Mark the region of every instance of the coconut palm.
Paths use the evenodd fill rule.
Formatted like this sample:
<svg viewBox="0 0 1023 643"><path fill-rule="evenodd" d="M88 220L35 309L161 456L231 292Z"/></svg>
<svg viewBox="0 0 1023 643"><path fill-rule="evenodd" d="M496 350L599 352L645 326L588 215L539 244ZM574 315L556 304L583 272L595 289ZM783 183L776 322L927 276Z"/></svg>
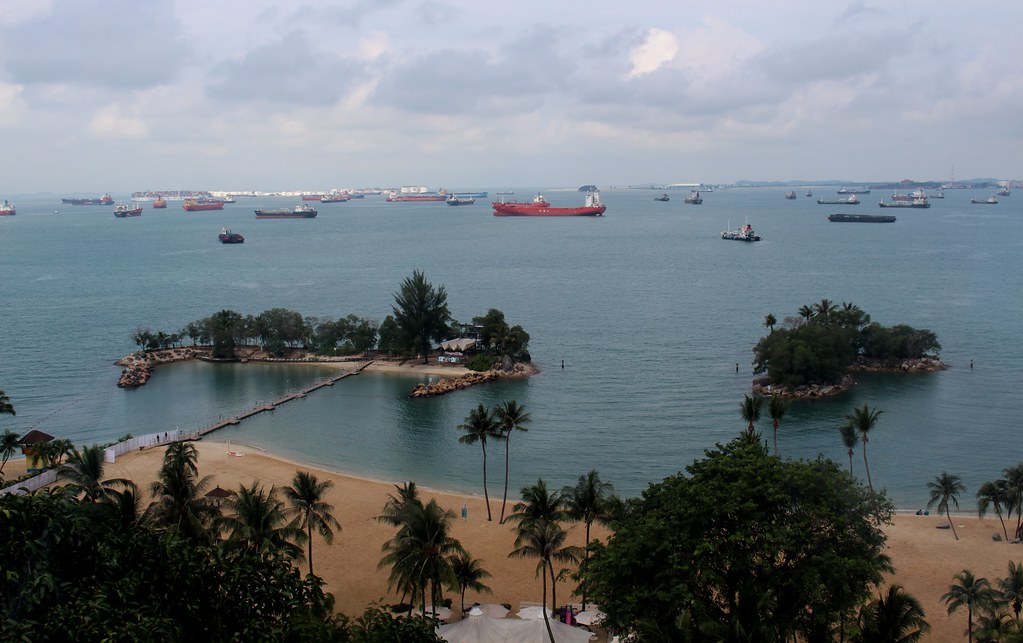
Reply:
<svg viewBox="0 0 1023 643"><path fill-rule="evenodd" d="M483 455L483 484L488 517L488 521L492 521L492 516L487 487L487 458L486 447L488 438L500 439L501 435L498 425L491 413L482 403L466 417L465 422L457 427L467 434L459 438L459 443L471 445L480 443Z"/></svg>
<svg viewBox="0 0 1023 643"><path fill-rule="evenodd" d="M898 585L891 585L884 594L880 595L862 608L859 617L862 640L880 643L913 643L922 639L931 628L925 619L925 613L918 600Z"/></svg>
<svg viewBox="0 0 1023 643"><path fill-rule="evenodd" d="M949 591L941 597L948 607L948 614L951 615L961 607L966 605L968 614L968 640L972 643L973 637L973 617L975 610L985 609L992 605L995 595L986 578L976 578L972 571L964 570L954 576L956 583L949 587Z"/></svg>
<svg viewBox="0 0 1023 643"><path fill-rule="evenodd" d="M1003 470L1005 484L1009 501L1009 508L1016 513L1017 517L1014 534L1014 538L1019 539L1021 531L1021 519L1023 519L1023 462L1015 466L1007 468Z"/></svg>
<svg viewBox="0 0 1023 643"><path fill-rule="evenodd" d="M777 433L780 421L791 406L791 402L778 395L773 395L770 399L768 406L769 413L772 419L773 429L774 455L778 456Z"/></svg>
<svg viewBox="0 0 1023 643"><path fill-rule="evenodd" d="M272 485L268 491L255 480L250 487L242 485L236 495L226 501L226 508L232 512L221 519L222 526L228 533L225 545L229 548L234 547L258 552L267 547L278 550L291 559L300 559L303 554L300 543L304 542L305 534L298 526L297 519L288 520L285 511L285 504L279 499L280 489Z"/></svg>
<svg viewBox="0 0 1023 643"><path fill-rule="evenodd" d="M0 438L0 464L0 474L2 474L4 467L9 459L17 450L20 443L18 434L6 429Z"/></svg>
<svg viewBox="0 0 1023 643"><path fill-rule="evenodd" d="M182 538L195 542L212 542L216 534L212 527L220 513L216 507L208 503L203 493L208 487L212 479L209 475L198 480L197 458L198 454L193 444L186 442L174 442L166 449L162 466L157 479L150 486L150 493L155 498L147 510L147 514L153 522L172 531Z"/></svg>
<svg viewBox="0 0 1023 643"><path fill-rule="evenodd" d="M948 518L953 533L956 540L958 539L954 523L951 518L949 505L950 501L958 509L957 496L963 492L965 488L960 477L946 472L943 472L932 481L927 483L931 495L927 505L928 510L937 503L939 516L943 511Z"/></svg>
<svg viewBox="0 0 1023 643"><path fill-rule="evenodd" d="M441 508L434 499L425 505L416 502L408 504L403 516L402 525L394 537L383 545L384 555L378 567L392 566L388 584L411 596L410 605L419 605L424 612L427 596L435 608L441 600L441 586L453 584L453 577L450 562L451 557L465 552L460 543L450 535L451 525L455 516L453 512Z"/></svg>
<svg viewBox="0 0 1023 643"><path fill-rule="evenodd" d="M566 563L577 562L578 558L577 554L578 548L564 546L567 534L557 522L541 520L530 524L526 530L520 532L515 544L517 548L510 553L508 557L537 559L536 575L542 578L543 596L543 614L546 627L551 641L556 640L551 630L547 608L547 577L552 578L552 608L557 605L556 596L554 562Z"/></svg>
<svg viewBox="0 0 1023 643"><path fill-rule="evenodd" d="M327 490L334 486L332 480L319 481L313 473L297 471L291 484L283 489L283 495L290 505L284 514L299 517L299 527L306 529L307 543L307 555L309 566L309 574L313 575L312 534L314 530L321 535L328 545L332 544L335 529L341 532L341 526L332 513L334 506L328 503L324 499Z"/></svg>
<svg viewBox="0 0 1023 643"><path fill-rule="evenodd" d="M460 601L461 613L465 614L465 594L468 589L478 593L492 593L492 589L483 583L483 579L492 577L490 573L482 568L480 560L473 557L467 552L462 551L449 557L448 562L451 568L454 582L449 588L460 593Z"/></svg>
<svg viewBox="0 0 1023 643"><path fill-rule="evenodd" d="M853 472L853 458L854 448L859 441L855 427L851 421L839 427L843 443L846 448L849 459L849 469L851 475Z"/></svg>
<svg viewBox="0 0 1023 643"><path fill-rule="evenodd" d="M879 417L883 412L875 409L870 409L866 403L862 408L854 408L853 413L846 416L855 430L861 438L863 445L863 454L868 483L868 488L873 492L872 482L867 457L867 452L868 434L876 424Z"/></svg>
<svg viewBox="0 0 1023 643"><path fill-rule="evenodd" d="M107 510L112 522L122 530L129 530L136 526L142 517L142 500L137 487L134 483L129 481L123 490L112 489L100 498L99 505Z"/></svg>
<svg viewBox="0 0 1023 643"><path fill-rule="evenodd" d="M1023 603L1023 563L1018 564L1010 560L1008 570L1008 577L998 580L998 586L1000 598L1011 607L1015 618L1019 620Z"/></svg>
<svg viewBox="0 0 1023 643"><path fill-rule="evenodd" d="M802 305L798 310L798 314L805 320L805 323L809 323L814 316L815 312L814 308L806 305Z"/></svg>
<svg viewBox="0 0 1023 643"><path fill-rule="evenodd" d="M1005 539L1008 540L1007 530L1003 514L1003 509L1008 507L1009 499L1006 485L1006 481L1002 480L991 482L986 482L981 485L976 495L978 503L978 514L981 519L985 516L989 507L993 508L1000 521Z"/></svg>
<svg viewBox="0 0 1023 643"><path fill-rule="evenodd" d="M533 523L544 521L560 523L568 517L565 507L565 500L559 492L549 490L545 481L541 477L536 484L524 487L520 491L521 500L514 505L512 513L508 515L508 520L517 523L517 531L521 533L531 527Z"/></svg>
<svg viewBox="0 0 1023 643"><path fill-rule="evenodd" d="M740 406L741 418L748 423L746 435L752 438L755 434L755 423L759 421L761 410L763 403L763 398L759 396L744 395L744 399Z"/></svg>
<svg viewBox="0 0 1023 643"><path fill-rule="evenodd" d="M17 415L14 406L11 404L10 399L4 392L3 390L0 390L0 415L4 414L8 414L13 416Z"/></svg>
<svg viewBox="0 0 1023 643"><path fill-rule="evenodd" d="M813 305L814 316L820 320L825 326L830 325L832 314L838 310L838 306L826 298Z"/></svg>
<svg viewBox="0 0 1023 643"><path fill-rule="evenodd" d="M607 525L608 519L608 500L615 492L612 484L601 480L596 470L591 470L588 474L580 476L576 486L566 486L562 491L563 505L568 518L572 520L583 522L585 526L585 540L586 552L581 571L585 573L589 558L590 532L592 523L596 521ZM582 609L586 609L586 596L585 591L582 595Z"/></svg>
<svg viewBox="0 0 1023 643"><path fill-rule="evenodd" d="M769 330L773 332L775 326L777 322L776 318L772 313L768 313L764 319L764 323L765 327L769 328Z"/></svg>
<svg viewBox="0 0 1023 643"><path fill-rule="evenodd" d="M99 499L117 487L126 487L131 482L127 479L119 478L103 480L104 462L103 449L96 445L85 447L80 451L74 450L65 464L61 465L58 471L58 479L68 480L68 489L77 494L82 494L92 503L97 503Z"/></svg>
<svg viewBox="0 0 1023 643"><path fill-rule="evenodd" d="M422 503L419 497L419 493L415 482L411 481L400 485L395 485L396 493L389 495L384 507L384 513L376 517L377 521L386 523L395 526L401 526L405 520L404 516L410 507L422 507Z"/></svg>
<svg viewBox="0 0 1023 643"><path fill-rule="evenodd" d="M525 411L524 406L520 405L513 399L495 407L494 414L505 443L506 448L504 489L499 523L504 524L509 475L510 437L515 430L528 431L524 425L531 421L531 415Z"/></svg>

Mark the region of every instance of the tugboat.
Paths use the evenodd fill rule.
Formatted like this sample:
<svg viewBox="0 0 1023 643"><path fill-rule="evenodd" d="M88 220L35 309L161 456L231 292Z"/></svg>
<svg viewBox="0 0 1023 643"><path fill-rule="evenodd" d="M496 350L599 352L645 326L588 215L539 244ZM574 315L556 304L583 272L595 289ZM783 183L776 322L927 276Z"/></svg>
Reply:
<svg viewBox="0 0 1023 643"><path fill-rule="evenodd" d="M4 200L0 208L0 216L12 216L16 214L16 209L14 204Z"/></svg>
<svg viewBox="0 0 1023 643"><path fill-rule="evenodd" d="M684 203L689 204L703 204L703 199L699 191L693 191L692 193L684 198Z"/></svg>
<svg viewBox="0 0 1023 643"><path fill-rule="evenodd" d="M755 233L750 223L749 225L747 218L747 222L736 230L731 230L729 224L729 229L721 233L721 238L727 240L733 240L751 242L760 241L761 237Z"/></svg>
<svg viewBox="0 0 1023 643"><path fill-rule="evenodd" d="M795 192L794 191L790 191L786 193L785 198L789 200L795 200L797 197Z"/></svg>
<svg viewBox="0 0 1023 643"><path fill-rule="evenodd" d="M224 227L219 235L220 242L224 244L238 244L244 242L244 238L241 234L235 233L225 227Z"/></svg>
<svg viewBox="0 0 1023 643"><path fill-rule="evenodd" d="M142 207L134 203L130 206L123 204L119 204L114 207L114 216L118 218L134 217L141 216L142 212Z"/></svg>
<svg viewBox="0 0 1023 643"><path fill-rule="evenodd" d="M660 196L654 197L654 200L657 201L662 202L666 202L670 200L670 196L666 193L662 193Z"/></svg>
<svg viewBox="0 0 1023 643"><path fill-rule="evenodd" d="M804 195L808 198L812 198L813 195L811 190L807 190L806 194Z"/></svg>
<svg viewBox="0 0 1023 643"><path fill-rule="evenodd" d="M162 195L156 197L151 205L155 209L165 209L167 206L167 202Z"/></svg>

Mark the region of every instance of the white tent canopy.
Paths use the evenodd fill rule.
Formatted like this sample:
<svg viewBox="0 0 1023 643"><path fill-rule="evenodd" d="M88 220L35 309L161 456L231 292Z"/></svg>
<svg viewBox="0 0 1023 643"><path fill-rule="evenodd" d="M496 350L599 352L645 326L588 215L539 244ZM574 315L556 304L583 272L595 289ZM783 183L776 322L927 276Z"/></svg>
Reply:
<svg viewBox="0 0 1023 643"><path fill-rule="evenodd" d="M499 619L485 616L479 608L473 608L464 620L451 624L439 627L437 631L439 636L451 643L551 643L543 618L527 620L504 618ZM573 627L552 619L550 623L555 639L554 643L588 643L593 635L589 632Z"/></svg>

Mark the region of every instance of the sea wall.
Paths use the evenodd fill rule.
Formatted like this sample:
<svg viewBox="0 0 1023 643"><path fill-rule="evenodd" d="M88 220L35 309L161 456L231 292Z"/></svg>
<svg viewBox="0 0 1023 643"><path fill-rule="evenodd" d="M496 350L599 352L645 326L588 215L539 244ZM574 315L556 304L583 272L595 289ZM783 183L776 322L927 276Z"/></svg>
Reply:
<svg viewBox="0 0 1023 643"><path fill-rule="evenodd" d="M212 350L208 347L182 347L177 348L147 351L139 351L130 354L116 361L116 365L125 367L118 381L118 386L122 388L135 388L146 384L152 373L155 366L172 362L189 360L209 355Z"/></svg>
<svg viewBox="0 0 1023 643"><path fill-rule="evenodd" d="M856 383L852 374L846 374L839 383L803 385L794 387L774 386L768 376L753 380L753 394L768 397L775 395L790 399L815 399L842 394ZM849 372L910 373L936 372L946 370L950 367L940 360L933 358L905 359L895 364L887 364L879 360L869 360L861 357L849 368Z"/></svg>
<svg viewBox="0 0 1023 643"><path fill-rule="evenodd" d="M422 383L415 386L409 396L415 398L441 395L498 379L504 377L526 377L540 372L531 364L520 363L512 364L507 360L502 366L481 372L472 372L450 379L442 379L435 383L426 384Z"/></svg>

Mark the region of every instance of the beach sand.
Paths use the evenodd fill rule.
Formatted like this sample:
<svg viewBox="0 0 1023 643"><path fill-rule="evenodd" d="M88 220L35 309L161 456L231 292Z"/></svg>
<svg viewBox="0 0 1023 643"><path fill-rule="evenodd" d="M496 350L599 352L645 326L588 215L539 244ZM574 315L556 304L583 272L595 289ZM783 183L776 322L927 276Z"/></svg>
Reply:
<svg viewBox="0 0 1023 643"><path fill-rule="evenodd" d="M372 602L393 603L400 598L388 589L388 569L378 569L382 544L394 535L394 528L375 521L395 484L349 477L337 472L319 470L265 454L260 449L233 442L229 445L207 439L196 443L200 475L212 475L212 484L231 490L258 481L265 485L287 486L298 469L308 470L335 483L327 496L343 529L329 546L317 535L313 540L314 571L326 581L326 589L335 595L337 610L356 617ZM965 634L966 613L962 610L950 616L941 600L955 574L967 568L993 582L1007 574L1008 561L1023 561L1023 546L992 541L992 534L1002 532L996 516L982 520L970 515L953 515L960 540L956 542L950 530L937 528L948 521L943 517L898 513L887 528L889 554L896 569L893 581L902 585L922 603L932 630L926 641L960 640ZM441 506L454 512L453 533L493 576L486 582L494 591L493 595L466 593L466 603L509 603L516 609L523 603L540 603L542 589L532 560L508 559L514 540L511 524L499 525L501 482L493 479L490 490L494 521L487 521L484 499L420 488L424 501L435 497ZM106 477L126 477L134 480L145 495L161 464L164 447L126 454L107 466ZM558 585L558 603L580 602L567 582ZM25 467L23 459L9 462L4 472L13 477ZM571 529L571 544L583 545L584 534L582 524ZM468 521L460 519L463 502L469 507ZM453 599L453 611L458 612L458 595L445 594ZM964 508L970 504L968 498L961 498Z"/></svg>

